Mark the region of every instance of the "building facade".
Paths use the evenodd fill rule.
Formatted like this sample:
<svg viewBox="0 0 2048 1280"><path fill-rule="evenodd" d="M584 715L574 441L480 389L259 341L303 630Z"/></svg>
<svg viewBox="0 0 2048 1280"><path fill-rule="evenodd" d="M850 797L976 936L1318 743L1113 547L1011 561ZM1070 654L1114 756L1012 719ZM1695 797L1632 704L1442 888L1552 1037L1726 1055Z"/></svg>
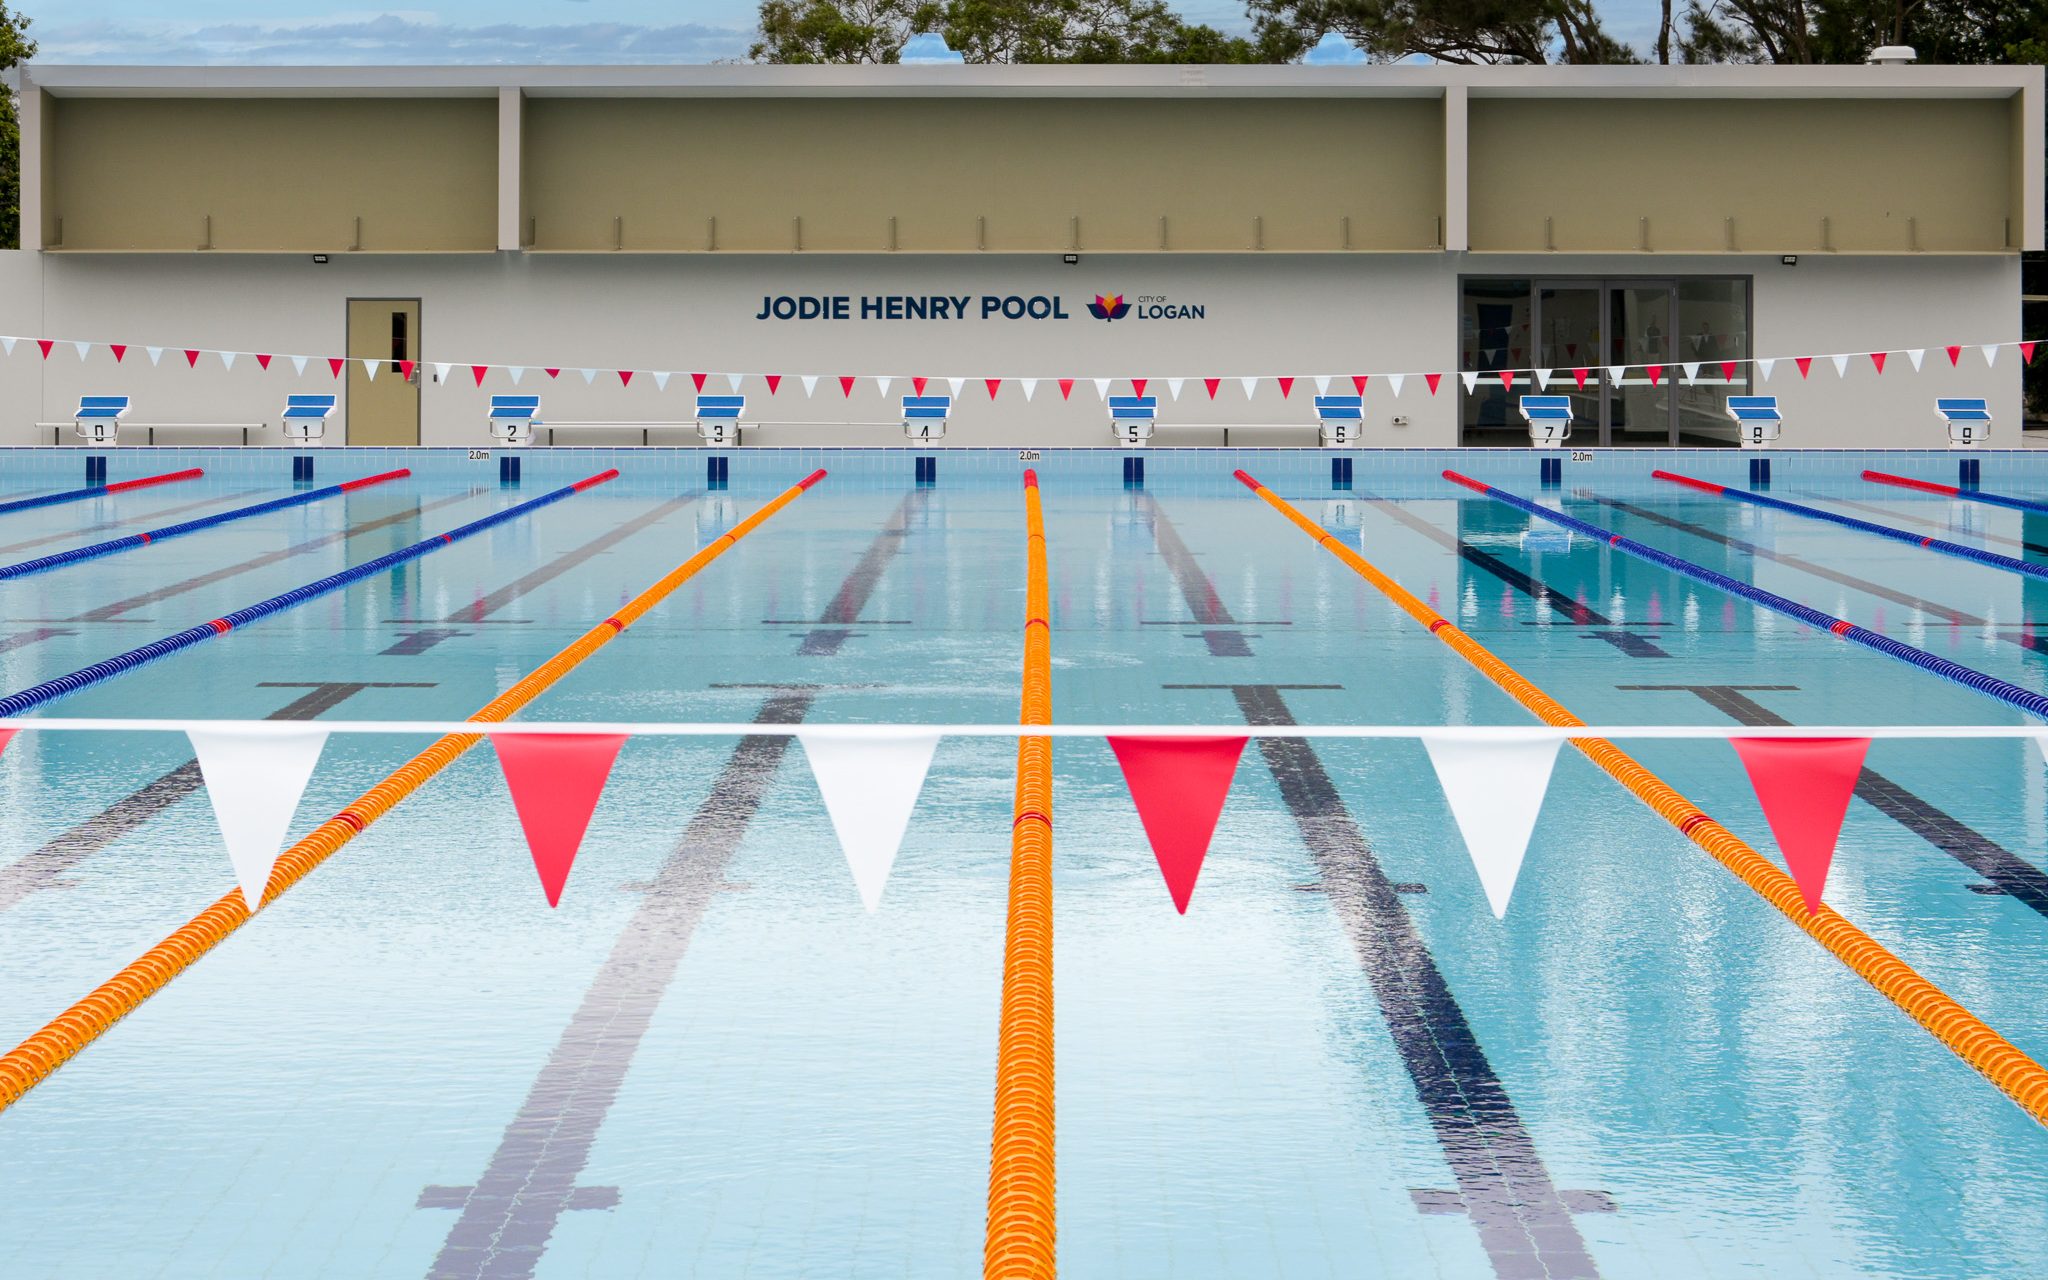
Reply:
<svg viewBox="0 0 2048 1280"><path fill-rule="evenodd" d="M959 393L948 445L1111 445L1098 379L1160 396L1159 444L1314 444L1312 394L1364 386L1366 447L1510 444L1523 439L1509 399L1537 377L1575 398L1575 445L1733 443L1721 407L1726 395L1768 390L1783 399L1787 446L1935 446L1934 397L1982 394L2016 437L2021 399L2018 352L1986 362L1978 347L2021 338L2019 252L2042 246L2042 74L2040 68L1678 68L1228 67L96 68L30 65L23 76L24 249L0 255L0 334L56 340L0 359L0 444L45 443L81 393L127 392L149 422L268 423L253 438L277 444L276 413L288 391L340 391L336 438L364 444L482 444L485 397L515 389L543 395L543 417L575 423L582 442L685 442L696 383L747 395L747 445L900 442L897 402L918 377Z"/></svg>

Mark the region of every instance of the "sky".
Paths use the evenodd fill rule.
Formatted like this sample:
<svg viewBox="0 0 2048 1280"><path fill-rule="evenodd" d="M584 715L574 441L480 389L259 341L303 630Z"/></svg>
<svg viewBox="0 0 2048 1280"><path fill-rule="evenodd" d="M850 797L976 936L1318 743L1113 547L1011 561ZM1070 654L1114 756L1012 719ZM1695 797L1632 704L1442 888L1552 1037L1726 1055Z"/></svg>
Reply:
<svg viewBox="0 0 2048 1280"><path fill-rule="evenodd" d="M327 0L181 0L173 7L160 0L8 0L9 7L32 18L41 60L54 63L309 64L446 63L651 63L743 60L755 25L757 0L444 0L398 8L346 8ZM1657 12L1650 0L1607 0L1601 5L1613 34L1646 49ZM1173 6L1186 18L1241 34L1248 29L1241 3L1230 0L1182 0Z"/></svg>

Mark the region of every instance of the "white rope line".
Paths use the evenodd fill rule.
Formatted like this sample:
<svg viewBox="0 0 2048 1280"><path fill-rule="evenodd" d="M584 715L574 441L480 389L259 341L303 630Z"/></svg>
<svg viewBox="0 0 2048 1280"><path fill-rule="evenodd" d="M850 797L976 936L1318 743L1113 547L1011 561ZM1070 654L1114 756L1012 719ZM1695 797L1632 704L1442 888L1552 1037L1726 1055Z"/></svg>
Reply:
<svg viewBox="0 0 2048 1280"><path fill-rule="evenodd" d="M268 736L297 736L315 730L327 733L442 736L454 734L555 734L678 737L800 736L852 740L874 740L919 736L1008 738L1229 737L1347 739L1416 739L1452 737L1469 741L1512 743L1575 739L1684 740L1863 738L1886 740L1957 739L2037 739L2048 749L2048 726L1820 726L1590 725L1581 727L1438 725L1283 726L1070 724L1029 726L1014 724L858 724L722 722L502 722L419 720L365 721L287 721L265 720L0 718L0 730L75 732L182 732L193 730Z"/></svg>

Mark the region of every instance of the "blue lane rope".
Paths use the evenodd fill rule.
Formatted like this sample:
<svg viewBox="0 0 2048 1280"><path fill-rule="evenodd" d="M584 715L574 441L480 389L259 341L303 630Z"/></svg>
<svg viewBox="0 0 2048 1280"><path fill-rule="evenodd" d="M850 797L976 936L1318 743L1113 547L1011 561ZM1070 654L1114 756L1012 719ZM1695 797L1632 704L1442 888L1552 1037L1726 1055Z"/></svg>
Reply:
<svg viewBox="0 0 2048 1280"><path fill-rule="evenodd" d="M1651 472L1654 477L1751 504L1832 523L1923 548L2043 579L2048 579L2048 566L1962 544L1915 534L1905 530L1676 474L1659 470Z"/></svg>
<svg viewBox="0 0 2048 1280"><path fill-rule="evenodd" d="M410 469L400 469L297 494L152 530L145 531L0 567L0 580L16 578L108 555L219 525L321 500L384 481L410 476Z"/></svg>
<svg viewBox="0 0 2048 1280"><path fill-rule="evenodd" d="M100 485L90 485L86 488L47 494L0 503L0 514L32 509L100 497L136 489L197 478L203 475L202 468L190 468L182 471Z"/></svg>
<svg viewBox="0 0 2048 1280"><path fill-rule="evenodd" d="M619 475L615 468L548 493L319 580L29 688L0 697L0 717L17 716L33 708L270 615L281 612L514 519Z"/></svg>
<svg viewBox="0 0 2048 1280"><path fill-rule="evenodd" d="M1443 477L1516 509L1561 526L1692 579L1911 664L1988 695L2039 718L2048 719L2048 697L1804 605L1577 518L1550 509L1448 469Z"/></svg>

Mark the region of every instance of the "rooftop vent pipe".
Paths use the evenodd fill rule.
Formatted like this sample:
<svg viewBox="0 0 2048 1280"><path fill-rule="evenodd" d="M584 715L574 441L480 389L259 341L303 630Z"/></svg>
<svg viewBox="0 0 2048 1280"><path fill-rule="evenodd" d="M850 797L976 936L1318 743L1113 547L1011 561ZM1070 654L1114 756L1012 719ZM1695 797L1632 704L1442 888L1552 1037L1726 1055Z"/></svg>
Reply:
<svg viewBox="0 0 2048 1280"><path fill-rule="evenodd" d="M1867 60L1868 65L1878 66L1889 65L1906 65L1914 63L1917 59L1916 51L1912 47L1899 45L1877 47L1871 52Z"/></svg>

